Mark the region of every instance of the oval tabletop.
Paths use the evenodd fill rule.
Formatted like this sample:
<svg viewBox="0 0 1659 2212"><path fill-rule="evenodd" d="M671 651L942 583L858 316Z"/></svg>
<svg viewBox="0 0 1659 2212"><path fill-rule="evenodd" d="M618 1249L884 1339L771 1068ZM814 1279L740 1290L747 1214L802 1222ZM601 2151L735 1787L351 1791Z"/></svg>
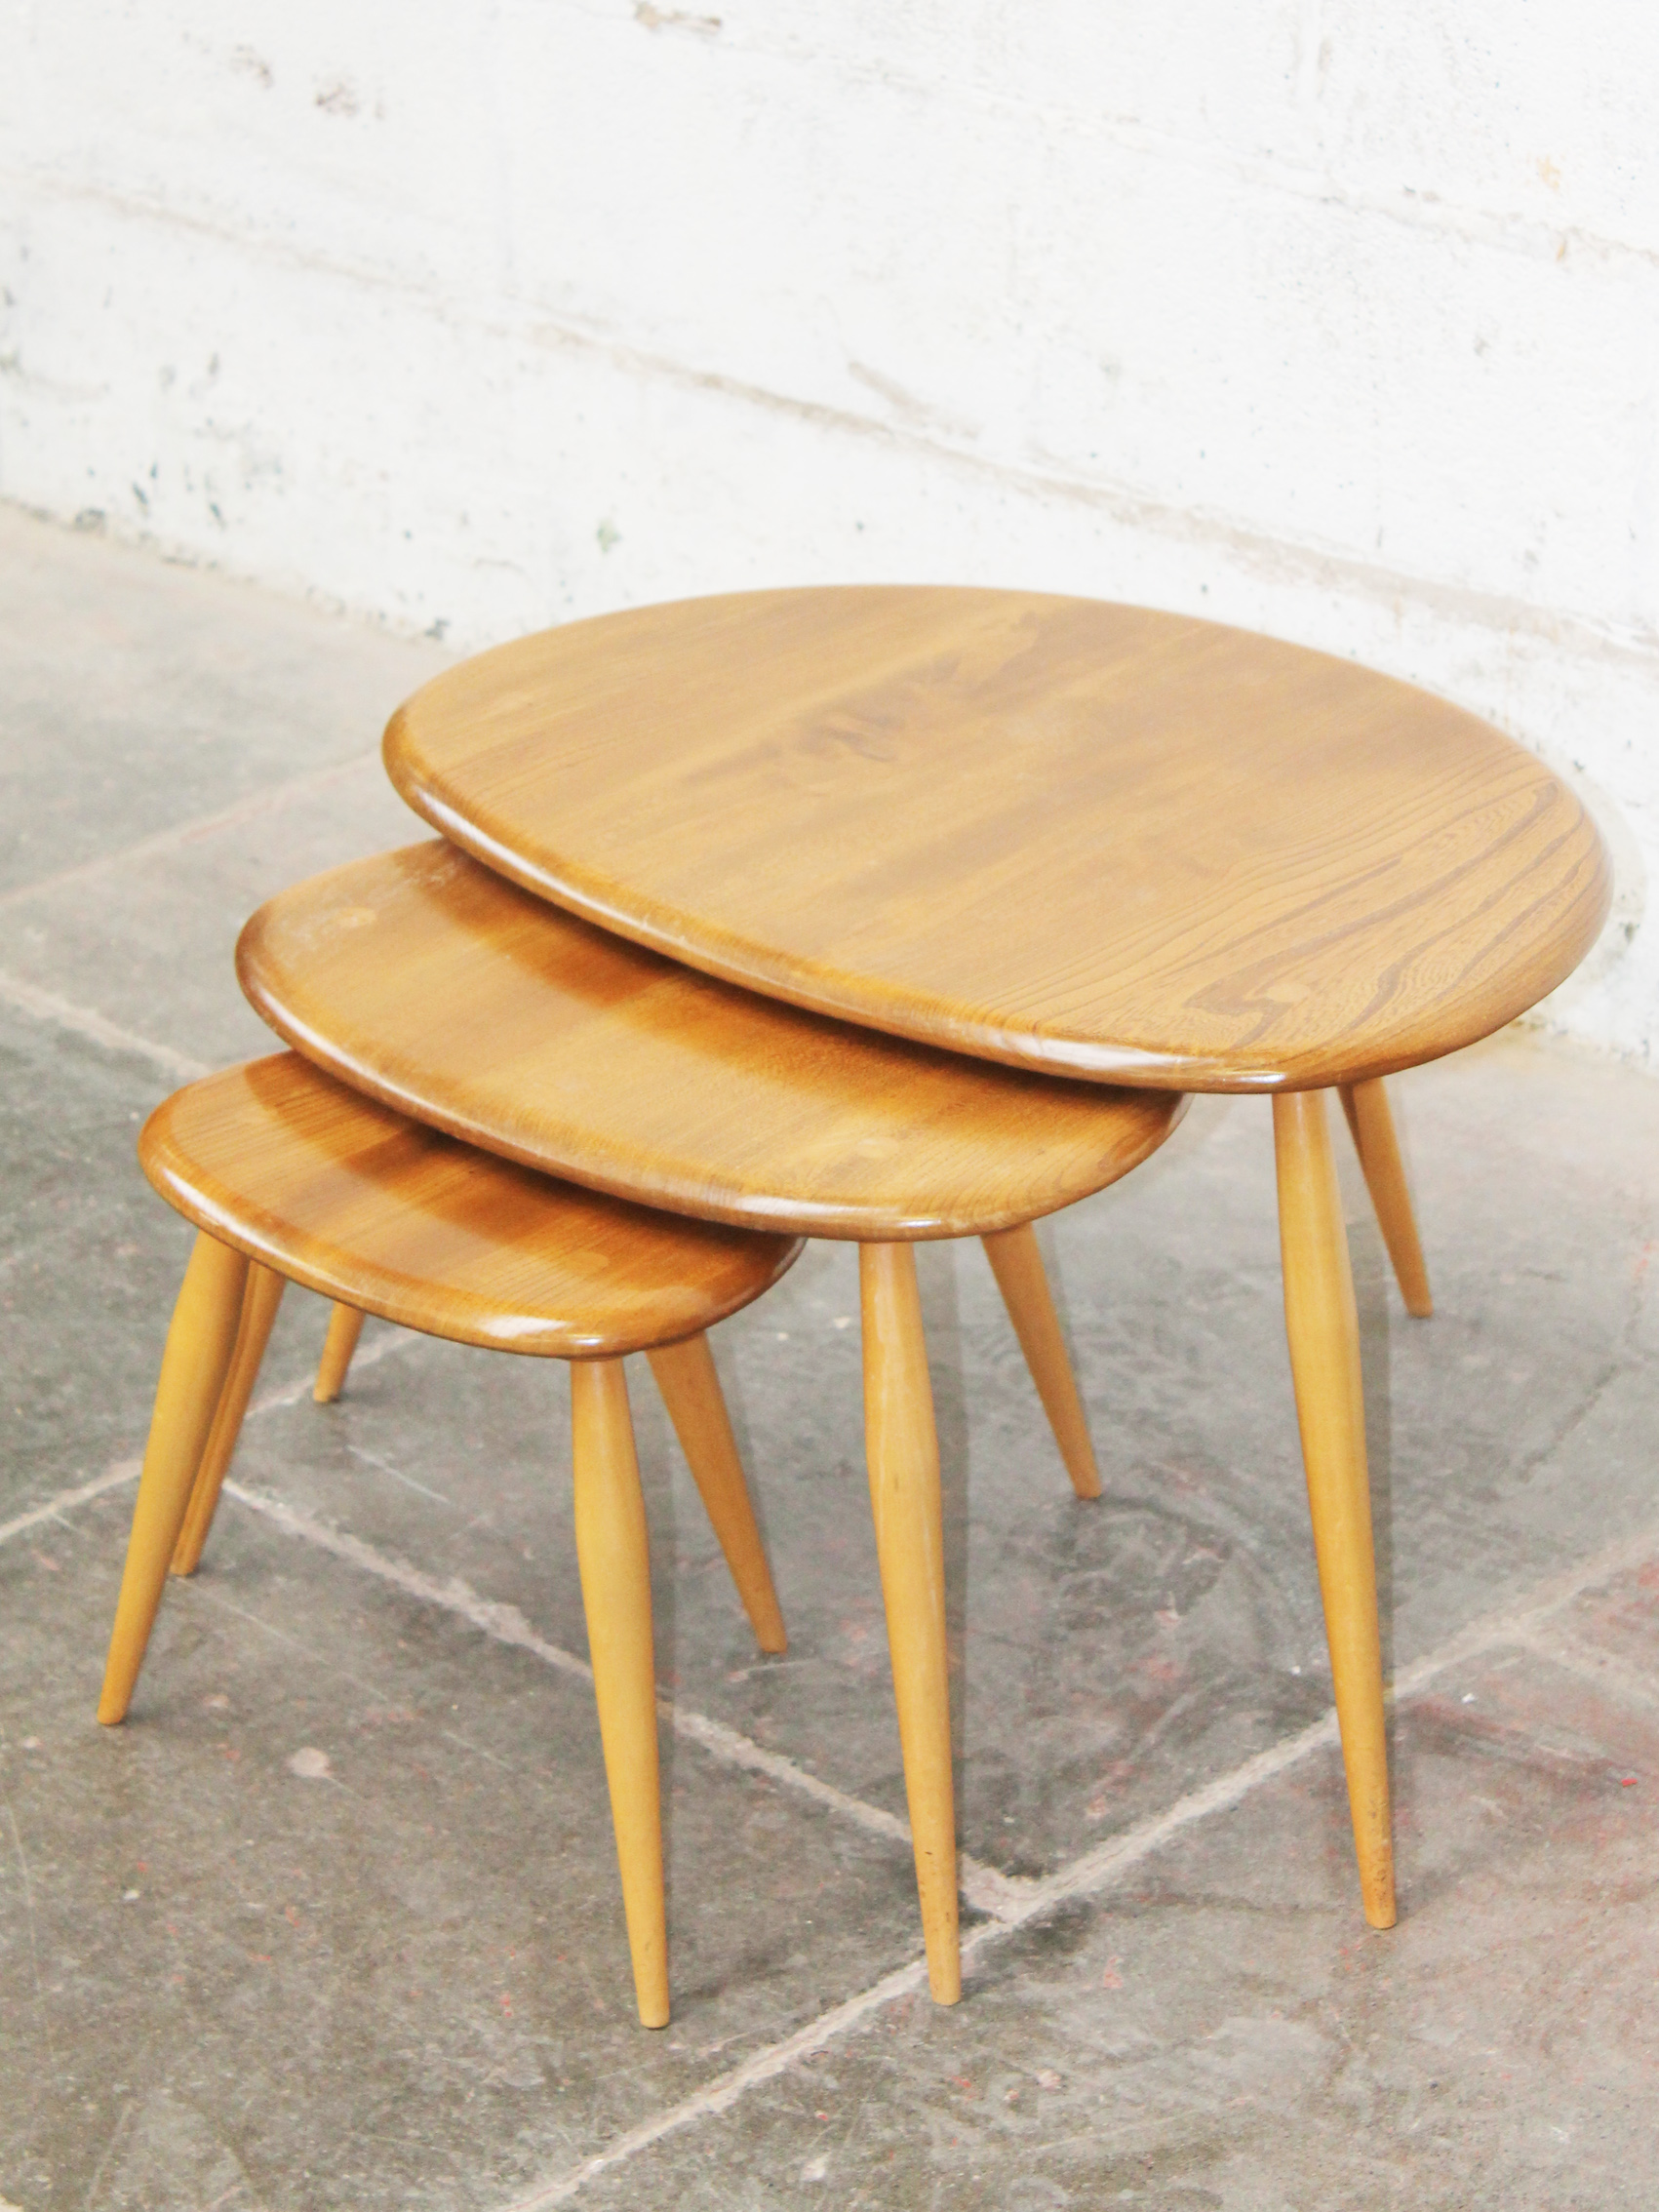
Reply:
<svg viewBox="0 0 1659 2212"><path fill-rule="evenodd" d="M578 622L481 654L426 685L392 718L384 757L397 789L447 836L542 896L685 963L776 998L961 1051L1115 1083L1222 1091L1304 1087L1373 1078L1469 1044L1521 1012L1567 974L1596 938L1609 900L1609 874L1599 835L1577 799L1542 763L1473 715L1413 688L1327 655L1187 617L1063 597L956 588L858 587L745 594L660 606Z"/></svg>
<svg viewBox="0 0 1659 2212"><path fill-rule="evenodd" d="M687 1338L748 1304L780 1278L800 1253L800 1241L671 1218L476 1153L336 1082L293 1052L286 1052L216 1073L178 1091L153 1112L139 1135L139 1160L157 1191L197 1226L303 1285L412 1328L493 1349L572 1359L612 1357Z"/></svg>
<svg viewBox="0 0 1659 2212"><path fill-rule="evenodd" d="M879 1241L986 1233L1043 1216L1115 1181L1160 1146L1177 1120L1182 1101L1168 1093L1079 1084L975 1061L825 1019L719 983L546 905L439 840L340 867L279 894L251 918L238 946L238 974L253 1005L282 1037L353 1086L471 1142L592 1187L706 1219L796 1233Z"/></svg>

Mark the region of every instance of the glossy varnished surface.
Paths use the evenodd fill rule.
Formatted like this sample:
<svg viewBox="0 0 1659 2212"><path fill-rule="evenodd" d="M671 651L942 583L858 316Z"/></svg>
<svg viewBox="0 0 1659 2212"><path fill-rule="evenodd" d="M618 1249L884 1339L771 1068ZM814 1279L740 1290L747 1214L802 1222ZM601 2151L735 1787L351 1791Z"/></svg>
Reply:
<svg viewBox="0 0 1659 2212"><path fill-rule="evenodd" d="M577 1358L618 1354L687 1337L759 1296L794 1261L800 1244L780 1237L740 1235L713 1225L671 1219L481 1155L353 1092L289 1052L193 1083L155 1110L139 1136L139 1157L152 1184L181 1212L214 1237L305 1285L413 1328L501 1350Z"/></svg>
<svg viewBox="0 0 1659 2212"><path fill-rule="evenodd" d="M1041 595L945 589L858 588L738 595L619 613L528 638L445 672L401 708L386 734L386 765L403 795L444 832L541 895L711 972L799 1004L979 1055L1113 1081L1191 1089L1271 1089L1363 1080L1441 1054L1489 1032L1536 1001L1581 959L1605 916L1609 877L1598 834L1572 794L1537 761L1476 717L1417 690L1327 656L1186 617Z"/></svg>
<svg viewBox="0 0 1659 2212"><path fill-rule="evenodd" d="M593 928L520 890L439 840L341 867L277 896L250 921L238 950L238 972L253 1004L283 1037L356 1086L472 1141L593 1186L705 1218L866 1240L985 1233L1050 1212L1115 1180L1159 1146L1173 1125L1180 1102L1165 1093L1068 1083L974 1061L823 1019L722 984Z"/></svg>

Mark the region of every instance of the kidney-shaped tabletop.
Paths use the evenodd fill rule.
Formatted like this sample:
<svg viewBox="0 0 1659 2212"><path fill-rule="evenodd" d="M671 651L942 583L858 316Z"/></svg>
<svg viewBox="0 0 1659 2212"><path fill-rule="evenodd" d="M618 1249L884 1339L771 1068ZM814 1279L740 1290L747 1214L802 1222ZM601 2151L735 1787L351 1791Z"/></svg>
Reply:
<svg viewBox="0 0 1659 2212"><path fill-rule="evenodd" d="M389 725L385 762L402 795L447 836L542 897L697 968L780 999L959 1051L1113 1083L1222 1091L1304 1087L1369 1079L1472 1043L1533 1004L1577 965L1605 918L1610 880L1599 834L1573 794L1535 758L1467 711L1341 659L1195 619L1070 598L960 588L854 587L745 594L660 606L575 623L476 656L423 687Z"/></svg>
<svg viewBox="0 0 1659 2212"><path fill-rule="evenodd" d="M253 916L238 944L237 970L252 1004L283 1038L347 1084L449 1133L589 1187L682 1213L755 1228L877 1242L989 1233L1037 1219L1117 1180L1164 1143L1183 1103L1166 1092L1087 1085L987 1064L804 1012L718 982L548 906L439 840L346 865L281 893Z"/></svg>

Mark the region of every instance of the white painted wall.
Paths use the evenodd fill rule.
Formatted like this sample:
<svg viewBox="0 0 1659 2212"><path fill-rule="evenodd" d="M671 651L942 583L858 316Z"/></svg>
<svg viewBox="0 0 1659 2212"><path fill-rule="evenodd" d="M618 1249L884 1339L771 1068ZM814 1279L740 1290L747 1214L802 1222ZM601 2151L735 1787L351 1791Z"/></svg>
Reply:
<svg viewBox="0 0 1659 2212"><path fill-rule="evenodd" d="M1550 1012L1568 1031L1659 1065L1659 921L1646 915L1645 875L1659 866L1659 7L1634 0L0 0L0 495L471 646L623 603L762 582L915 577L1026 583L1200 611L1369 660L1482 711L1591 788L1620 862L1618 925Z"/></svg>

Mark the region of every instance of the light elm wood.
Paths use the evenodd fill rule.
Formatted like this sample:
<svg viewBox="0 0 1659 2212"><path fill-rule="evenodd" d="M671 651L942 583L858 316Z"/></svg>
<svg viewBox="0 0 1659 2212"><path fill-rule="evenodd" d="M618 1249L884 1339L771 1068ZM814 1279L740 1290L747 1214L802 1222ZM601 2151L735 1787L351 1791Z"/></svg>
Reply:
<svg viewBox="0 0 1659 2212"><path fill-rule="evenodd" d="M356 1308L337 1302L332 1308L324 1345L313 1389L313 1400L319 1403L335 1402L342 1390L366 1317Z"/></svg>
<svg viewBox="0 0 1659 2212"><path fill-rule="evenodd" d="M860 1263L867 1461L931 1996L942 2004L954 2004L961 1995L961 1977L940 1475L934 1414L913 1248L906 1244L863 1244Z"/></svg>
<svg viewBox="0 0 1659 2212"><path fill-rule="evenodd" d="M167 1337L97 1717L105 1725L118 1724L127 1713L234 1349L248 1269L247 1257L209 1235L197 1236Z"/></svg>
<svg viewBox="0 0 1659 2212"><path fill-rule="evenodd" d="M793 1264L799 1241L672 1217L488 1158L331 1080L296 1054L284 1052L190 1085L155 1110L139 1137L139 1159L156 1189L197 1226L310 1289L407 1326L494 1349L573 1359L619 1355L690 1336L748 1303Z"/></svg>
<svg viewBox="0 0 1659 2212"><path fill-rule="evenodd" d="M1123 1176L1165 1141L1182 1108L1167 1092L1116 1089L990 1065L814 1016L726 986L552 909L438 840L348 864L280 893L250 919L237 948L238 976L254 1007L280 1036L353 1087L471 1143L599 1189L704 1219L836 1238L887 1240L983 1234L1050 1213Z"/></svg>
<svg viewBox="0 0 1659 2212"><path fill-rule="evenodd" d="M444 672L397 711L385 737L387 770L408 801L455 843L557 904L716 975L808 1007L995 1060L1181 1091L1309 1087L1363 1081L1454 1050L1509 1021L1569 973L1597 934L1609 903L1609 871L1600 837L1577 798L1541 763L1472 713L1351 662L1183 615L1030 593L952 588L858 587L749 593L628 611L522 639Z"/></svg>
<svg viewBox="0 0 1659 2212"><path fill-rule="evenodd" d="M332 1073L439 1128L582 1182L706 1217L895 1244L929 1236L1014 1232L991 1256L1076 1486L1096 1495L1099 1481L1029 1219L1114 1181L1155 1150L1178 1120L1182 1102L1164 1093L1077 1084L964 1059L814 1017L721 985L551 909L439 843L351 864L281 894L252 918L238 947L238 971L250 999L272 1027ZM917 1832L918 1871L936 1990L957 1976L954 1887L947 1929L938 1826L950 1802L919 1782L933 1828ZM950 1740L946 1677L894 1658L905 1740ZM923 1531L908 1508L889 1516L881 1548L885 1586L925 1571ZM926 1394L912 1417L933 1423L923 1360L892 1367ZM888 1432L898 1419L899 1384L889 1380L878 1395ZM890 1354L865 1335L866 1379Z"/></svg>
<svg viewBox="0 0 1659 2212"><path fill-rule="evenodd" d="M1286 1327L1364 1915L1373 1927L1390 1928L1396 1917L1385 1721L1359 1333L1346 1235L1323 1091L1277 1095L1274 1106Z"/></svg>
<svg viewBox="0 0 1659 2212"><path fill-rule="evenodd" d="M231 1365L223 1385L210 1434L192 1486L185 1517L171 1562L172 1573L186 1577L197 1568L286 1285L285 1278L275 1270L250 1263Z"/></svg>
<svg viewBox="0 0 1659 2212"><path fill-rule="evenodd" d="M644 2027L663 2028L670 2012L659 1794L659 1769L648 1532L623 1369L620 1361L598 1361L572 1367L573 1445L576 1548L639 2014Z"/></svg>
<svg viewBox="0 0 1659 2212"><path fill-rule="evenodd" d="M1392 1112L1384 1084L1381 1080L1341 1086L1341 1101L1406 1310L1417 1319L1433 1315L1433 1300Z"/></svg>
<svg viewBox="0 0 1659 2212"><path fill-rule="evenodd" d="M446 673L400 709L385 734L386 767L404 797L455 843L546 900L693 968L797 1006L979 1057L1131 1086L1284 1093L1354 1089L1356 1134L1408 1301L1428 1292L1412 1276L1403 1182L1382 1145L1374 1081L1475 1041L1523 1011L1575 967L1605 919L1611 880L1601 841L1579 801L1540 762L1463 709L1348 662L1187 617L1019 592L863 587L748 594L627 612L517 642ZM1363 1464L1349 1270L1325 1220L1329 1158L1321 1097L1316 1173L1312 1111L1278 1115L1287 1318L1333 1646L1367 1914L1384 1912L1374 1763L1363 1738L1381 1706L1364 1691L1356 1577L1370 1589L1369 1542L1353 1537Z"/></svg>
<svg viewBox="0 0 1659 2212"><path fill-rule="evenodd" d="M647 1357L761 1649L778 1655L787 1648L787 1639L727 1407L706 1336L700 1334L678 1344L657 1348Z"/></svg>
<svg viewBox="0 0 1659 2212"><path fill-rule="evenodd" d="M1098 1499L1102 1487L1089 1432L1034 1229L1028 1224L985 1236L982 1242L1078 1497Z"/></svg>
<svg viewBox="0 0 1659 2212"><path fill-rule="evenodd" d="M287 1053L202 1080L158 1107L139 1136L140 1159L153 1183L200 1230L170 1329L98 1712L107 1725L125 1718L172 1560L187 1571L199 1556L286 1277L336 1300L453 1340L560 1356L572 1361L577 1544L640 2013L651 2027L667 2021L668 1998L647 1534L620 1355L638 1347L659 1356L668 1402L751 1613L778 1648L783 1626L701 1326L758 1296L798 1257L800 1243L652 1214L470 1150L342 1086L296 1055Z"/></svg>

